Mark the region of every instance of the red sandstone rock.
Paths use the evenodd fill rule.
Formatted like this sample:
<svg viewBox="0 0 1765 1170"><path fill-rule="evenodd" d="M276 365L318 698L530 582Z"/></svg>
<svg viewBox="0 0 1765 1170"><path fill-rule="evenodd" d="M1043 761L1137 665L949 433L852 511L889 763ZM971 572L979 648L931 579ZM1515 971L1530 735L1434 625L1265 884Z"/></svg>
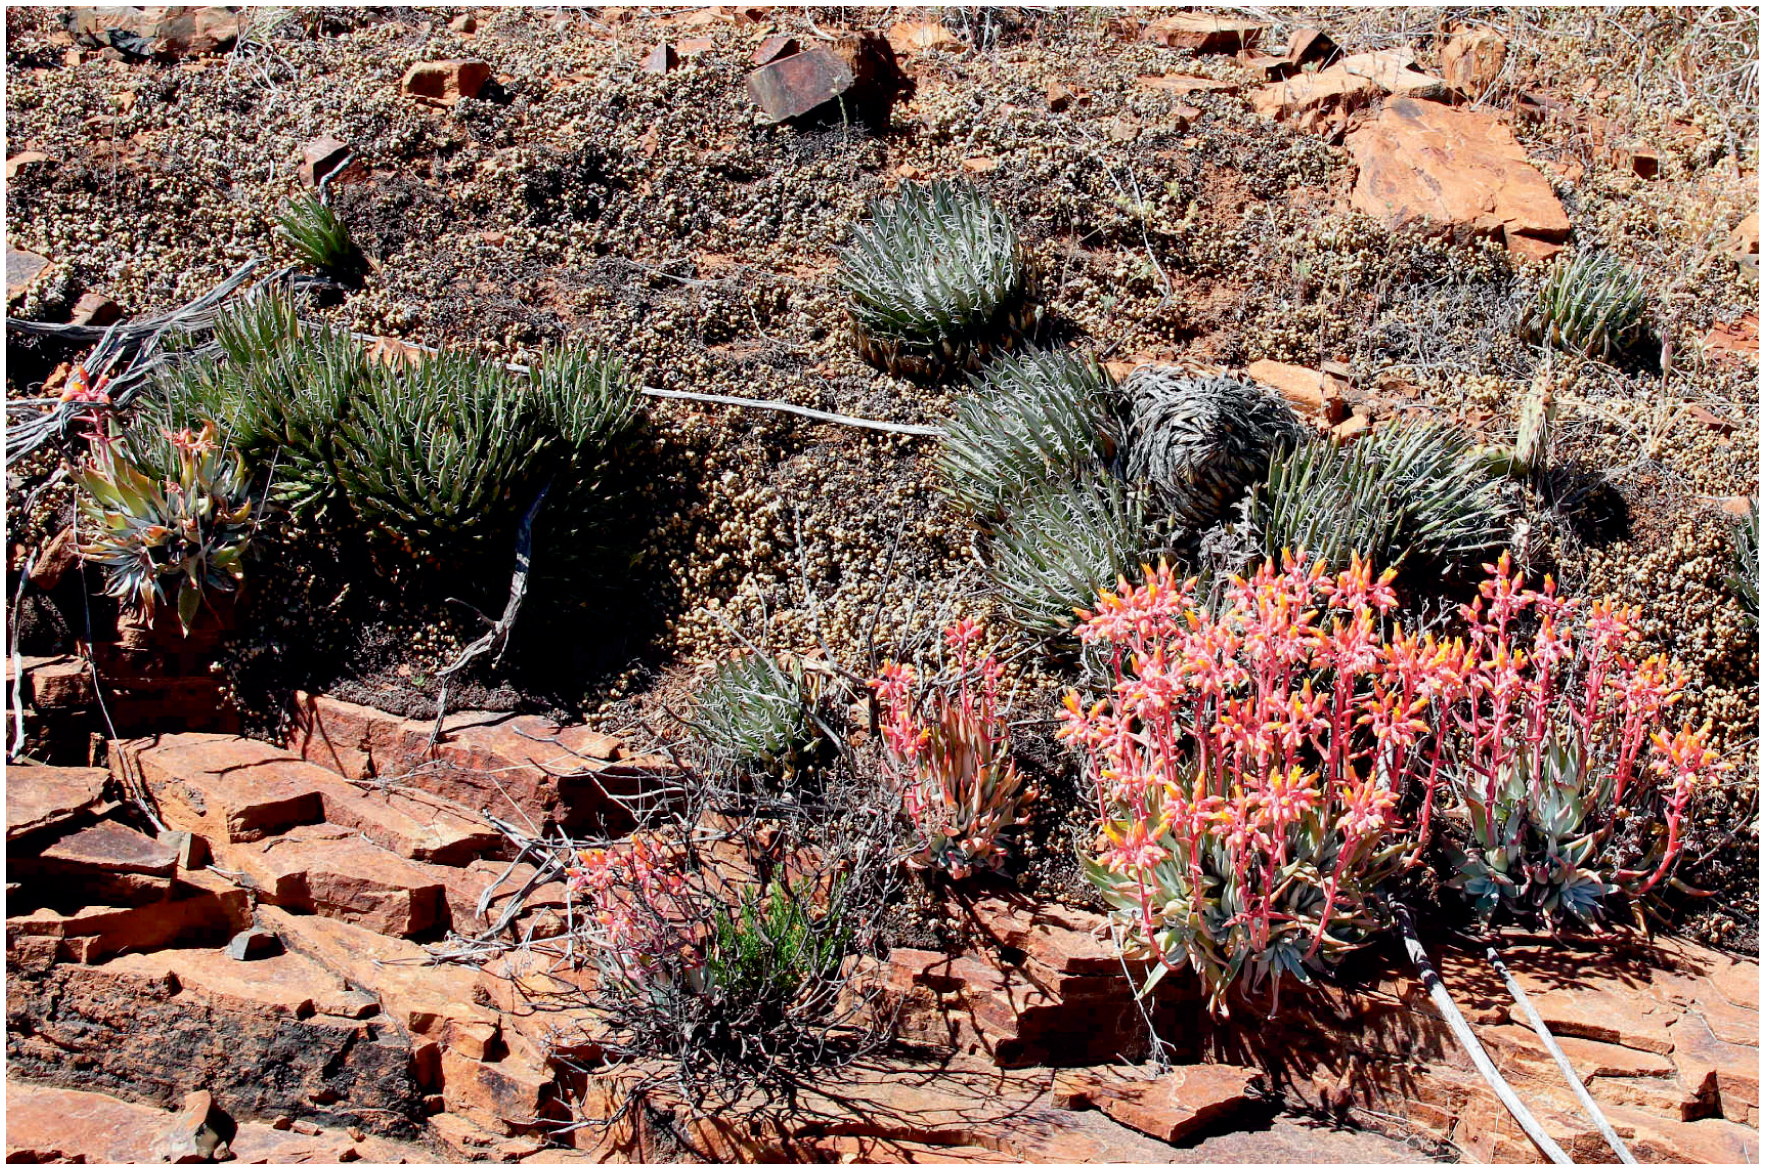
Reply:
<svg viewBox="0 0 1765 1170"><path fill-rule="evenodd" d="M496 1013L474 1002L477 983L474 973L466 967L432 965L424 948L402 939L390 938L339 919L290 913L275 907L260 907L258 914L264 926L274 931L289 950L310 959L377 997L387 1015L410 1036L441 1040L450 1021L461 1020L496 1023Z"/></svg>
<svg viewBox="0 0 1765 1170"><path fill-rule="evenodd" d="M1304 128L1315 128L1317 115L1345 115L1383 96L1426 98L1445 96L1445 82L1416 69L1412 54L1397 49L1344 56L1327 68L1311 73L1301 73L1256 89L1250 96L1256 114L1275 121L1294 121Z"/></svg>
<svg viewBox="0 0 1765 1170"><path fill-rule="evenodd" d="M406 95L448 106L454 105L464 98L476 98L492 74L488 63L475 59L442 61L413 64L401 80L400 91Z"/></svg>
<svg viewBox="0 0 1765 1170"><path fill-rule="evenodd" d="M898 56L909 56L930 50L949 52L961 52L967 45L939 21L914 20L897 22L888 29L887 36L888 43Z"/></svg>
<svg viewBox="0 0 1765 1170"><path fill-rule="evenodd" d="M301 827L263 841L216 847L217 865L241 873L263 901L276 906L348 921L383 935L408 936L425 932L439 923L443 908L443 885L427 870L365 840L355 831L331 825Z"/></svg>
<svg viewBox="0 0 1765 1170"><path fill-rule="evenodd" d="M301 985L315 978L310 971L293 971L283 956L246 967L215 950L125 956L97 966L58 965L33 971L10 966L8 985L9 1075L106 1085L139 1099L170 1106L191 1090L208 1089L233 1112L243 1115L313 1118L384 1134L411 1133L421 1115L421 1097L410 1075L410 1046L388 1025L310 1012L318 996ZM266 964L285 977L260 981L246 976Z"/></svg>
<svg viewBox="0 0 1765 1170"><path fill-rule="evenodd" d="M322 796L324 820L355 830L377 845L408 859L460 866L496 850L503 841L499 834L455 804L418 789L359 787L337 777L316 776L310 781Z"/></svg>
<svg viewBox="0 0 1765 1170"><path fill-rule="evenodd" d="M211 844L254 841L297 825L316 822L322 818L322 801L313 780L323 778L308 764L275 747L239 737L204 733L188 733L112 744L113 771L132 767L153 795L166 826L200 835Z"/></svg>
<svg viewBox="0 0 1765 1170"><path fill-rule="evenodd" d="M999 898L985 898L976 903L973 910L983 926L1002 945L1023 951L1057 971L1079 974L1121 974L1121 963L1112 941L1107 934L1107 921L1104 915L1057 905L1016 905Z"/></svg>
<svg viewBox="0 0 1765 1170"><path fill-rule="evenodd" d="M1556 1035L1582 1037L1646 1051L1665 1054L1673 1051L1673 1042L1669 1028L1682 1014L1661 1004L1608 990L1583 987L1567 987L1531 996L1533 1006L1548 1028ZM1520 1023L1525 1018L1516 1004L1509 1017Z"/></svg>
<svg viewBox="0 0 1765 1170"><path fill-rule="evenodd" d="M1552 247L1567 238L1570 224L1547 180L1529 164L1512 131L1493 114L1404 99L1391 100L1372 123L1348 135L1347 148L1360 169L1351 199L1352 206L1392 228L1424 228L1464 239L1490 237L1504 240L1512 249L1525 240Z"/></svg>
<svg viewBox="0 0 1765 1170"><path fill-rule="evenodd" d="M233 46L249 18L226 6L97 6L72 8L65 17L67 29L83 43L132 56L179 57L220 52Z"/></svg>
<svg viewBox="0 0 1765 1170"><path fill-rule="evenodd" d="M1466 97L1479 98L1492 89L1500 77L1507 58L1507 43L1500 34L1489 28L1477 28L1458 33L1451 38L1441 53L1441 71L1447 83Z"/></svg>
<svg viewBox="0 0 1765 1170"><path fill-rule="evenodd" d="M84 659L73 656L52 657L25 661L26 684L25 694L29 703L40 711L90 708L95 696L90 668Z"/></svg>
<svg viewBox="0 0 1765 1170"><path fill-rule="evenodd" d="M630 820L601 790L627 795L655 782L654 777L672 770L664 761L625 759L618 741L581 726L562 728L535 716L462 711L446 718L442 740L430 747L430 721L399 719L374 709L321 696L297 695L291 748L310 761L351 778L398 775L403 787L436 794L473 813L483 809L513 819L583 828L599 823L616 832Z"/></svg>
<svg viewBox="0 0 1765 1170"><path fill-rule="evenodd" d="M6 1161L36 1163L135 1164L156 1161L153 1137L170 1116L165 1110L100 1094L9 1080L6 1085ZM418 1163L432 1160L427 1151L413 1145L365 1135L359 1138L344 1131L310 1126L317 1134L280 1130L269 1124L248 1120L240 1123L229 1145L233 1157L242 1164Z"/></svg>
<svg viewBox="0 0 1765 1170"><path fill-rule="evenodd" d="M9 842L41 830L68 827L83 815L88 815L101 803L109 775L105 769L8 765L5 770L6 806L6 838Z"/></svg>
<svg viewBox="0 0 1765 1170"><path fill-rule="evenodd" d="M105 327L121 319L124 315L121 306L104 294L96 292L86 292L81 295L72 309L69 320L69 324L97 327Z"/></svg>
<svg viewBox="0 0 1765 1170"><path fill-rule="evenodd" d="M1277 390L1296 410L1309 413L1332 425L1341 421L1347 411L1347 402L1336 388L1335 382L1320 371L1264 359L1251 363L1245 370L1250 377Z"/></svg>
<svg viewBox="0 0 1765 1170"><path fill-rule="evenodd" d="M450 1113L456 1113L486 1129L506 1134L535 1126L555 1097L553 1078L533 1061L514 1056L495 1062L473 1059L460 1050L444 1050L441 1059L442 1090Z"/></svg>
<svg viewBox="0 0 1765 1170"><path fill-rule="evenodd" d="M176 943L222 942L250 924L249 895L218 876L204 872L185 875L172 884L168 898L131 907L87 906L67 915L46 907L7 920L8 943L28 937L51 941L47 954L89 964L126 950L151 951Z"/></svg>
<svg viewBox="0 0 1765 1170"><path fill-rule="evenodd" d="M1188 49L1201 53L1235 53L1254 46L1268 26L1263 23L1201 13L1181 13L1153 21L1144 28L1140 39L1166 47Z"/></svg>
<svg viewBox="0 0 1765 1170"><path fill-rule="evenodd" d="M1056 1075L1056 1094L1065 1093L1075 1108L1087 1106L1100 1109L1122 1124L1162 1141L1175 1143L1231 1114L1248 1101L1247 1089L1262 1076L1254 1070L1222 1064L1184 1065L1152 1080L1127 1080L1100 1076L1090 1073Z"/></svg>

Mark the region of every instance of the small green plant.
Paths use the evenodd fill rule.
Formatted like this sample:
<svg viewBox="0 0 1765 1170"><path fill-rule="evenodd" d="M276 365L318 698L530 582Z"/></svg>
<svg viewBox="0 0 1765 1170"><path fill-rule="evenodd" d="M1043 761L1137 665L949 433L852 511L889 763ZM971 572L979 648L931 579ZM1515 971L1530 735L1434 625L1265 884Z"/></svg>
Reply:
<svg viewBox="0 0 1765 1170"><path fill-rule="evenodd" d="M1640 273L1611 253L1583 252L1556 262L1536 298L1521 316L1521 333L1530 344L1542 344L1567 353L1615 362L1632 357L1647 335L1647 299Z"/></svg>
<svg viewBox="0 0 1765 1170"><path fill-rule="evenodd" d="M997 518L1013 500L1041 482L1094 472L1111 462L1124 442L1115 391L1107 373L1094 359L1055 351L1003 356L989 364L969 395L960 400L938 458L946 493L963 507L983 517Z"/></svg>
<svg viewBox="0 0 1765 1170"><path fill-rule="evenodd" d="M437 564L469 562L480 554L506 557L508 536L538 490L549 482L562 489L547 515L569 523L574 516L561 497L587 504L572 483L603 458L609 445L632 417L635 391L618 361L553 352L537 362L530 385L496 364L442 352L414 367L373 365L359 396L335 426L333 471L337 487L358 519L371 529L385 533L415 558ZM567 549L554 524L551 539Z"/></svg>
<svg viewBox="0 0 1765 1170"><path fill-rule="evenodd" d="M763 892L755 886L742 892L736 907L719 911L713 918L704 971L705 993L760 1008L764 1018L775 1019L804 994L824 988L836 975L852 941L850 929L841 922L842 883L835 878L832 892L816 908L813 889L807 881L790 887L775 881Z"/></svg>
<svg viewBox="0 0 1765 1170"><path fill-rule="evenodd" d="M1074 623L1076 610L1145 562L1150 542L1141 497L1112 479L1089 479L1077 482L1044 484L1022 496L990 543L989 573L1012 618L1028 632L1049 637L1065 633Z"/></svg>
<svg viewBox="0 0 1765 1170"><path fill-rule="evenodd" d="M1220 518L1245 489L1264 476L1276 445L1296 440L1302 434L1298 420L1286 404L1252 384L1225 375L1198 375L1173 366L1145 365L1136 369L1122 385L1131 413L1129 474L1135 481L1150 484L1177 519L1197 530Z"/></svg>
<svg viewBox="0 0 1765 1170"><path fill-rule="evenodd" d="M1438 566L1473 566L1505 539L1508 510L1501 482L1490 474L1486 458L1450 429L1435 423L1399 421L1378 429L1346 449L1335 443L1311 438L1280 453L1271 461L1265 482L1254 490L1245 512L1264 555L1278 558L1283 550L1304 551L1328 563L1343 563L1352 552L1361 552L1377 564L1396 565L1407 557Z"/></svg>
<svg viewBox="0 0 1765 1170"><path fill-rule="evenodd" d="M894 372L936 377L977 360L996 342L1008 340L1034 323L1030 267L1019 239L1005 212L986 195L967 184L937 182L925 187L905 186L896 197L873 203L868 221L857 226L841 258L837 281L847 295L859 345L869 360Z"/></svg>
<svg viewBox="0 0 1765 1170"><path fill-rule="evenodd" d="M142 427L125 436L111 423L105 433L92 435L90 455L74 477L87 530L79 552L103 571L106 592L147 615L168 602L175 591L178 621L188 634L205 604L212 607L215 595L235 591L244 575L244 557L256 530L249 479L239 452L220 448L212 422L198 430L150 435Z"/></svg>
<svg viewBox="0 0 1765 1170"><path fill-rule="evenodd" d="M288 241L302 261L312 268L343 284L354 287L361 285L369 268L367 259L335 212L315 197L303 194L295 196L285 208L278 219L278 233Z"/></svg>
<svg viewBox="0 0 1765 1170"><path fill-rule="evenodd" d="M1734 527L1732 568L1726 582L1755 627L1759 618L1758 589L1760 570L1758 551L1758 497L1749 500L1747 516Z"/></svg>
<svg viewBox="0 0 1765 1170"><path fill-rule="evenodd" d="M792 658L781 664L759 654L748 654L720 664L713 678L698 694L689 724L717 762L747 773L762 773L782 778L794 777L813 765L824 747L815 710L815 695L799 660Z"/></svg>
<svg viewBox="0 0 1765 1170"><path fill-rule="evenodd" d="M359 342L328 328L304 329L297 322L291 297L271 294L217 317L215 333L220 355L177 363L163 381L160 403L148 407L174 425L187 418L212 417L229 443L260 469L274 468L271 497L303 514L341 498L336 472L339 424L360 399L372 370Z"/></svg>
<svg viewBox="0 0 1765 1170"><path fill-rule="evenodd" d="M548 566L591 570L604 555L597 542L618 508L604 485L611 460L636 420L638 388L621 361L613 356L566 348L543 353L524 379L497 364L446 351L414 365L371 362L359 343L338 331L300 326L290 299L271 295L217 319L218 357L179 363L163 383L167 417L199 414L211 418L255 467L274 470L273 496L304 519L319 515L383 536L421 562L465 565L482 556L507 557L518 521L543 487L548 492L540 521L546 534Z"/></svg>

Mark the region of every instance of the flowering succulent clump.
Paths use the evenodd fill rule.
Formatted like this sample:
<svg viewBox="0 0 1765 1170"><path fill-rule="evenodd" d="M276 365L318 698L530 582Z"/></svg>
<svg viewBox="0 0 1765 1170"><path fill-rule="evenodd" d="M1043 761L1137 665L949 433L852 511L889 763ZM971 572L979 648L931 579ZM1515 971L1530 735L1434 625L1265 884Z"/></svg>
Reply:
<svg viewBox="0 0 1765 1170"><path fill-rule="evenodd" d="M689 892L679 853L655 834L636 834L622 846L581 851L567 876L572 891L586 895L589 916L582 930L604 978L625 987L698 981L704 965L703 940L684 910Z"/></svg>
<svg viewBox="0 0 1765 1170"><path fill-rule="evenodd" d="M85 527L80 553L103 570L106 592L148 615L176 595L176 609L182 629L188 634L205 603L212 605L213 595L235 591L244 575L243 559L257 528L249 480L239 452L220 448L212 421L197 430L164 431L157 438L143 432L125 436L110 423L105 431L90 434L90 454L75 475Z"/></svg>
<svg viewBox="0 0 1765 1170"><path fill-rule="evenodd" d="M1389 570L1380 576L1357 557L1336 576L1303 555L1263 563L1249 579L1235 579L1214 613L1197 609L1193 581L1179 581L1166 565L1103 595L1078 632L1110 655L1115 679L1110 695L1089 706L1068 694L1061 736L1083 749L1096 787L1100 833L1085 869L1123 923L1128 957L1155 963L1152 982L1164 971L1193 967L1217 1011L1235 983L1311 977L1384 927L1374 890L1422 858L1443 782L1479 829L1456 879L1506 906L1509 890L1542 906L1534 888L1557 882L1552 910L1586 911L1611 884L1641 897L1667 874L1679 850L1678 828L1691 790L1715 768L1698 731L1647 736L1675 689L1657 660L1632 665L1623 655L1630 628L1614 611L1594 606L1579 657L1566 623L1575 610L1548 583L1542 592L1522 590L1505 557L1462 616L1470 633L1449 641L1385 627L1395 603ZM1512 790L1552 815L1570 870L1524 849L1498 881L1495 857L1478 841L1497 839L1503 793ZM1613 819L1624 806L1660 811L1665 827L1647 821L1647 865L1627 869L1612 861ZM1586 846L1564 844L1568 815L1542 782L1561 783L1566 770L1603 820ZM1528 607L1537 612L1539 631L1524 645L1514 617ZM1672 783L1645 788L1640 760L1652 743L1655 772ZM1566 737L1577 746L1573 768L1549 752ZM1606 864L1597 892L1582 873L1596 857Z"/></svg>
<svg viewBox="0 0 1765 1170"><path fill-rule="evenodd" d="M882 732L906 813L918 830L919 842L908 863L915 868L943 870L959 880L980 866L998 870L1006 861L1006 831L1028 823L1025 807L1038 794L1025 784L1012 756L1009 732L996 692L1002 666L989 654L976 661L973 649L982 632L978 624L963 620L945 631L946 642L957 655L957 678L954 697L947 689L934 689L921 697L916 673L908 664L888 663L872 683L883 711Z"/></svg>
<svg viewBox="0 0 1765 1170"><path fill-rule="evenodd" d="M1035 324L1037 315L1031 303L1032 279L1027 256L1006 213L984 193L965 183L936 182L923 187L905 185L896 198L873 203L868 221L857 226L841 258L838 280L848 299L859 347L868 359L894 373L936 378L978 362L995 344L1006 343Z"/></svg>
<svg viewBox="0 0 1765 1170"><path fill-rule="evenodd" d="M1694 789L1726 768L1706 748L1710 727L1657 731L1685 681L1661 656L1635 657L1637 612L1598 602L1588 607L1558 594L1548 577L1542 590L1526 589L1505 555L1462 615L1470 632L1461 652L1456 643L1437 676L1438 696L1460 749L1450 751L1448 771L1468 829L1468 841L1451 848L1455 871L1447 884L1464 892L1485 919L1499 912L1554 923L1567 917L1591 923L1611 893L1641 898L1667 877L1681 849L1680 829ZM1640 837L1636 858L1625 858L1617 849L1622 836ZM1523 643L1517 630L1529 619L1537 627Z"/></svg>

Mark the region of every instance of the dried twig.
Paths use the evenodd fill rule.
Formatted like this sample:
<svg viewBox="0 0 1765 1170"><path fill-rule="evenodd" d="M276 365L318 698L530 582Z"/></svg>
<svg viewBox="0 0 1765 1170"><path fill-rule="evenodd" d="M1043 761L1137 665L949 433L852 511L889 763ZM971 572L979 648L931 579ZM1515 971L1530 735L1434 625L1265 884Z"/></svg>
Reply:
<svg viewBox="0 0 1765 1170"><path fill-rule="evenodd" d="M504 612L488 631L468 645L453 662L439 672L440 685L437 700L437 714L427 742L432 749L439 739L446 713L447 693L451 679L483 654L495 652L495 662L500 663L526 594L529 579L533 522L551 487L550 480L540 490L522 518L516 538L516 565L511 581L509 596Z"/></svg>

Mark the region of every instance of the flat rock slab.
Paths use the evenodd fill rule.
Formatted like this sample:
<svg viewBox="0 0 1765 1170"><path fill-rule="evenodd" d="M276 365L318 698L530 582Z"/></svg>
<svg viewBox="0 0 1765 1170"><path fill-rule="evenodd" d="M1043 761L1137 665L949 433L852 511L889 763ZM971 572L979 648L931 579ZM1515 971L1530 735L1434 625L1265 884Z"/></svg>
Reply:
<svg viewBox="0 0 1765 1170"><path fill-rule="evenodd" d="M38 831L70 825L101 803L109 775L105 769L10 765L5 769L6 799L6 838L9 842Z"/></svg>
<svg viewBox="0 0 1765 1170"><path fill-rule="evenodd" d="M7 919L9 948L25 945L25 939L44 944L46 958L91 963L126 950L151 951L177 943L220 943L251 924L248 893L217 875L198 871L172 882L167 897L136 906L87 906L67 915L47 907Z"/></svg>
<svg viewBox="0 0 1765 1170"><path fill-rule="evenodd" d="M1152 21L1142 31L1140 39L1167 47L1188 49L1201 53L1234 53L1254 47L1269 26L1264 23L1202 13L1181 13Z"/></svg>
<svg viewBox="0 0 1765 1170"><path fill-rule="evenodd" d="M1347 56L1328 67L1268 84L1250 94L1253 110L1264 118L1281 121L1294 120L1306 125L1309 116L1327 114L1344 115L1384 96L1443 99L1448 95L1445 81L1416 69L1413 55L1403 50L1385 50Z"/></svg>
<svg viewBox="0 0 1765 1170"><path fill-rule="evenodd" d="M444 885L430 871L363 839L355 830L331 825L297 827L283 835L255 842L219 847L216 862L225 869L241 872L262 900L272 905L345 920L381 934L405 937L426 931L440 923L444 902Z"/></svg>
<svg viewBox="0 0 1765 1170"><path fill-rule="evenodd" d="M284 953L243 963L214 948L172 948L151 953L117 956L101 966L105 971L154 979L172 978L181 989L197 989L210 996L222 996L257 1007L265 1013L303 1019L316 1014L355 1019L377 1012L377 1002L362 992L349 990L337 975L298 954Z"/></svg>
<svg viewBox="0 0 1765 1170"><path fill-rule="evenodd" d="M6 249L6 266L7 300L9 306L24 296L30 285L50 264L48 259L32 252L14 248L8 245Z"/></svg>
<svg viewBox="0 0 1765 1170"><path fill-rule="evenodd" d="M321 793L325 822L354 829L376 845L408 859L458 866L496 851L503 842L499 834L458 805L430 793L390 786L382 789L357 786L339 777L315 775L311 782Z"/></svg>
<svg viewBox="0 0 1765 1170"><path fill-rule="evenodd" d="M327 779L322 770L272 745L236 736L205 733L186 733L112 743L113 769L133 770L151 793L167 826L203 837L211 845L259 840L297 825L319 822L324 814L318 783Z"/></svg>
<svg viewBox="0 0 1765 1170"><path fill-rule="evenodd" d="M156 1162L155 1139L175 1115L165 1110L99 1093L59 1088L10 1079L6 1083L6 1161L35 1163L132 1164ZM342 1130L305 1126L318 1132L299 1132L258 1121L242 1121L230 1144L234 1159L243 1164L425 1163L433 1160L428 1151L414 1144L365 1135L359 1139Z"/></svg>
<svg viewBox="0 0 1765 1170"><path fill-rule="evenodd" d="M477 1025L501 1026L496 1013L476 1002L478 982L475 972L465 966L433 964L424 948L406 940L384 936L342 920L312 915L298 915L268 905L257 912L262 925L276 933L288 950L300 954L376 997L394 1024L411 1036L443 1041L451 1029Z"/></svg>
<svg viewBox="0 0 1765 1170"><path fill-rule="evenodd" d="M1510 128L1490 113L1401 98L1388 101L1375 120L1347 136L1346 147L1359 169L1350 204L1392 229L1434 230L1458 239L1495 238L1513 250L1535 255L1538 248L1549 250L1568 238L1570 222L1546 178L1530 164Z"/></svg>
<svg viewBox="0 0 1765 1170"><path fill-rule="evenodd" d="M580 829L598 826L613 834L629 827L629 815L605 795L639 792L672 772L668 762L627 755L618 741L582 725L561 727L537 716L490 712L460 712L447 716L439 742L430 744L431 721L399 718L372 708L324 696L296 695L290 748L305 759L349 778L397 777L397 785L408 792L433 794L475 815L484 810L505 818Z"/></svg>
<svg viewBox="0 0 1765 1170"><path fill-rule="evenodd" d="M52 965L8 970L8 1065L10 1073L67 1087L117 1093L163 1106L180 1104L186 1093L206 1089L234 1116L309 1118L322 1124L355 1126L387 1137L415 1136L427 1111L413 1072L412 1044L382 1016L360 1019L306 1010L339 985L333 980L306 991L299 984L314 973L291 964L271 968L281 975L258 986L243 974L248 968L213 950L207 956L131 955L95 966Z"/></svg>
<svg viewBox="0 0 1765 1170"><path fill-rule="evenodd" d="M1156 1078L1138 1080L1086 1071L1056 1074L1055 1100L1071 1108L1096 1108L1134 1130L1168 1143L1177 1143L1231 1115L1249 1101L1249 1088L1261 1078L1259 1071L1223 1064L1202 1064L1178 1067Z"/></svg>
<svg viewBox="0 0 1765 1170"><path fill-rule="evenodd" d="M106 821L62 837L39 855L40 861L69 872L87 870L138 874L170 878L176 870L178 857L177 849L117 822Z"/></svg>

